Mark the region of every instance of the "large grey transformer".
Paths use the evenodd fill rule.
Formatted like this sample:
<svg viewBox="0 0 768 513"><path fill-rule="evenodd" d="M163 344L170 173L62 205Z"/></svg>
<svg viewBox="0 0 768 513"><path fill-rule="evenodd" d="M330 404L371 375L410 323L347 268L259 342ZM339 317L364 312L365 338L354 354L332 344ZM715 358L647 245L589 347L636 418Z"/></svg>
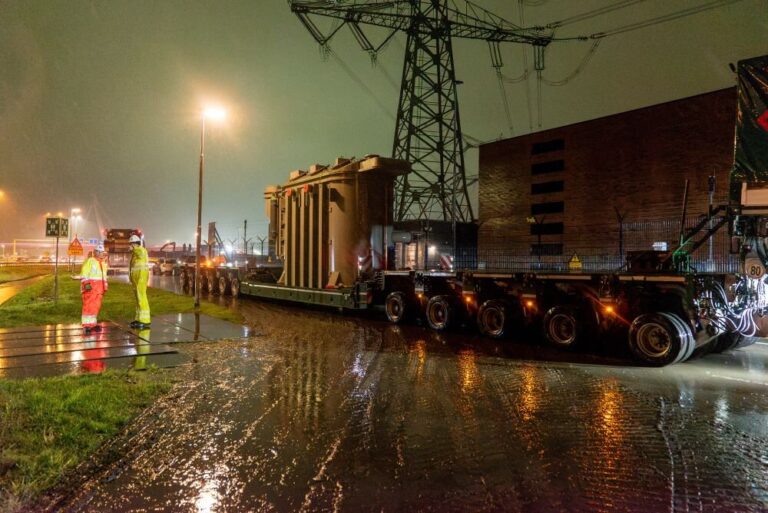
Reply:
<svg viewBox="0 0 768 513"><path fill-rule="evenodd" d="M386 268L387 247L390 245L394 180L410 170L409 163L400 160L372 156L359 160L338 159L333 166L312 165L307 171L298 170L291 173L289 181L283 185L268 187L265 192L271 233L274 237L277 255L284 263L284 271L278 283L290 287L325 289L349 287L361 279Z"/></svg>

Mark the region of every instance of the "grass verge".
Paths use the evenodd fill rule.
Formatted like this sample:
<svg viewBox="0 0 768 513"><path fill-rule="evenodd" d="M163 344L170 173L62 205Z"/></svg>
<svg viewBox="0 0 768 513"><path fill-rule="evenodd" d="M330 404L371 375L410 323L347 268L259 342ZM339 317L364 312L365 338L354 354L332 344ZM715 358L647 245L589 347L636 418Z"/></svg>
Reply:
<svg viewBox="0 0 768 513"><path fill-rule="evenodd" d="M79 281L59 275L59 301L53 302L54 278L50 276L28 287L0 307L0 327L12 327L47 324L79 323L82 306ZM135 305L132 287L124 283L111 283L105 297L99 319L125 320L133 318ZM194 310L194 299L189 296L181 296L164 290L148 288L148 297L153 315L190 312ZM242 318L238 313L217 305L201 302L201 312L208 315L233 322L241 322Z"/></svg>
<svg viewBox="0 0 768 513"><path fill-rule="evenodd" d="M151 370L140 373L125 371L107 371L101 374L9 381L0 381L0 511L12 511L54 484L64 472L71 469L93 452L106 440L113 436L132 418L161 394L170 389L170 372Z"/></svg>
<svg viewBox="0 0 768 513"><path fill-rule="evenodd" d="M151 369L149 372L109 371L101 374L7 381L0 380L0 513L19 510L42 491L52 486L64 472L73 468L86 458L105 441L116 434L126 423L171 386L171 372ZM53 301L53 279L52 275L28 287L0 307L0 327L8 327L79 322L81 310L80 282L60 275L58 301ZM100 319L132 319L134 312L133 290L129 284L111 283L103 304ZM148 294L153 315L194 311L193 298L150 288ZM204 302L200 305L202 313L234 322L243 321L239 314L220 306Z"/></svg>
<svg viewBox="0 0 768 513"><path fill-rule="evenodd" d="M49 266L0 266L0 284L26 279L46 274L50 274L53 272L53 268Z"/></svg>

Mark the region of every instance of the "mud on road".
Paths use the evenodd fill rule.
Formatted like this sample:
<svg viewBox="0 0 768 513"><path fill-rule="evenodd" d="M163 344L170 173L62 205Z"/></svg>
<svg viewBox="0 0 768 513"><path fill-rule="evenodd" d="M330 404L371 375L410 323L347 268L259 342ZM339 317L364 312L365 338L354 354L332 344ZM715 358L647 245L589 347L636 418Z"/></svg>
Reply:
<svg viewBox="0 0 768 513"><path fill-rule="evenodd" d="M618 361L564 356L534 345L507 346L463 334L438 335L416 326L396 327L381 321L240 299L238 306L259 336L252 339L185 346L196 362L179 370L181 380L171 393L151 408L101 454L120 455L48 508L65 511L409 511L706 511L768 511L768 346L763 345L662 369L637 368Z"/></svg>

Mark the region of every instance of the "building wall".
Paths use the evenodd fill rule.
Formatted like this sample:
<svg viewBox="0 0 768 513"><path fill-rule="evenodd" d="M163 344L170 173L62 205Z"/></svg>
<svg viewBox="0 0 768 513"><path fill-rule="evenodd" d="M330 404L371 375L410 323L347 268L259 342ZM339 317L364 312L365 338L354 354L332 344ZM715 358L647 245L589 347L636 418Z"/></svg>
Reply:
<svg viewBox="0 0 768 513"><path fill-rule="evenodd" d="M497 248L535 254L539 229L544 252L590 254L619 253L619 224L616 211L624 216L623 249L651 249L649 240L663 235L650 232L658 228L679 226L686 178L690 181L688 206L689 220L708 211L708 175L716 175L715 204L727 202L728 178L732 164L736 100L735 87L620 114L483 145L480 150L479 221L480 249ZM645 241L639 227L647 222ZM636 232L626 230L632 224Z"/></svg>

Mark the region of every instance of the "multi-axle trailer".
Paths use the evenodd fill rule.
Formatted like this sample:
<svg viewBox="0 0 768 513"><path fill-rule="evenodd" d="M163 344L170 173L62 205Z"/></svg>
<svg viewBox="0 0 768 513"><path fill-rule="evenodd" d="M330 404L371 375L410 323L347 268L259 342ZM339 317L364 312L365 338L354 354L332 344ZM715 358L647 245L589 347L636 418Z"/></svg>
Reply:
<svg viewBox="0 0 768 513"><path fill-rule="evenodd" d="M411 171L408 162L374 156L357 159L338 159L333 166L312 165L307 171L294 171L284 185L266 188L265 197L270 225L270 247L283 268L278 276L261 269L205 269L202 286L227 293L352 309L382 308L392 323L421 318L434 330L445 330L457 325L475 325L483 335L502 339L517 332L537 330L549 344L571 351L603 337L626 342L633 356L642 363L661 366L684 361L695 355L744 346L768 334L768 295L765 290L768 253L768 114L765 107L766 91L742 79L737 132L736 165L732 174L731 203L711 209L696 226L685 225L685 198L678 246L672 251L646 251L632 255L619 265L563 266L548 268L540 257L528 267L511 271L482 261L460 234L454 223L453 253L436 265L405 267L393 248L397 245L401 255L411 250L393 227L392 210L395 178ZM720 230L729 232L734 266L726 272L698 272L691 264L690 256ZM768 57L740 62L741 79L755 74L768 77ZM459 244L471 255L466 264L456 257ZM419 247L423 255L429 255L426 243Z"/></svg>

